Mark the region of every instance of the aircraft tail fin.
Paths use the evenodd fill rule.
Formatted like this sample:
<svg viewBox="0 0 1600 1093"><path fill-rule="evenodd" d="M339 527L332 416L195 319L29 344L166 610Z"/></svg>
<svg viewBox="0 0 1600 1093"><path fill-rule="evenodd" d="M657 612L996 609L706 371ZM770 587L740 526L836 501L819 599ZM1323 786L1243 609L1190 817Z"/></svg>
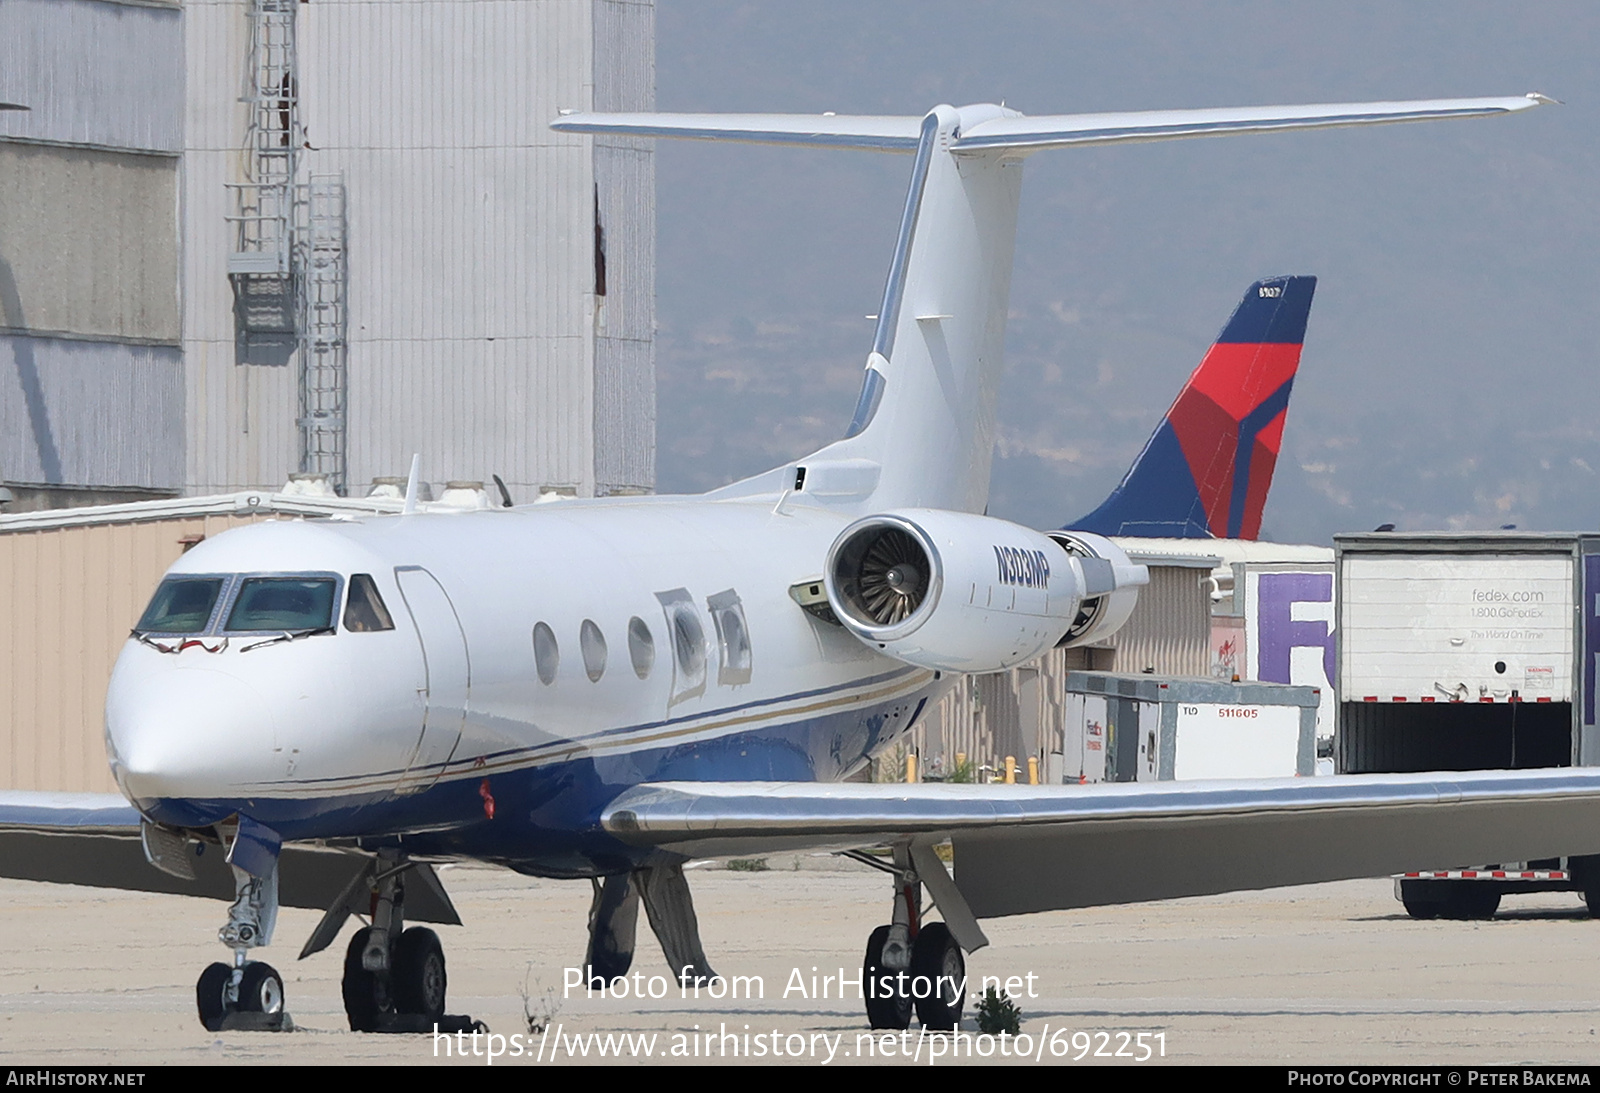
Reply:
<svg viewBox="0 0 1600 1093"><path fill-rule="evenodd" d="M1317 278L1294 276L1268 279L1252 284L1217 340L1199 364L1121 483L1096 510L1068 526L1098 534L1175 538L1257 538L1275 465Z"/></svg>

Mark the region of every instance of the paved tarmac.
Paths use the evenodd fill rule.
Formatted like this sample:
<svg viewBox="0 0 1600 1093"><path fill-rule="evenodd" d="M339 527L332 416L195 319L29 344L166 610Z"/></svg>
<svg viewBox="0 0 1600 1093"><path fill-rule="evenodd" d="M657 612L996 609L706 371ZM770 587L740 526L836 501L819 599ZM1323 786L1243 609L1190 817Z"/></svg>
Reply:
<svg viewBox="0 0 1600 1093"><path fill-rule="evenodd" d="M706 948L718 972L762 979L761 998L681 998L675 985L660 999L562 997L565 966L581 961L590 888L583 882L536 881L483 867L449 867L441 873L467 924L440 930L448 960L451 1011L471 1013L501 1037L497 1066L709 1061L800 1064L878 1062L988 1065L1189 1063L1488 1064L1600 1062L1600 926L1573 894L1508 897L1497 919L1476 923L1410 921L1383 879L1031 916L984 923L992 945L969 958L969 977L1015 977L1035 995L1019 998L1029 1059L997 1041L870 1040L859 1000L811 997L811 974L857 976L866 935L887 916L888 884L880 875L848 863L785 858L763 873L704 868L691 872ZM193 982L203 966L226 955L214 938L225 908L219 902L0 880L0 1064L314 1063L486 1065L490 1039L453 1041L469 1053L464 1061L431 1037L352 1034L345 1023L338 982L351 924L334 947L301 963L292 959L319 916L303 909L281 912L277 944L261 953L283 972L295 1033L206 1033L195 1017ZM666 988L667 968L641 917L640 983ZM529 1035L524 1011L550 1018L545 1034ZM640 1035L605 1043L604 1033Z"/></svg>

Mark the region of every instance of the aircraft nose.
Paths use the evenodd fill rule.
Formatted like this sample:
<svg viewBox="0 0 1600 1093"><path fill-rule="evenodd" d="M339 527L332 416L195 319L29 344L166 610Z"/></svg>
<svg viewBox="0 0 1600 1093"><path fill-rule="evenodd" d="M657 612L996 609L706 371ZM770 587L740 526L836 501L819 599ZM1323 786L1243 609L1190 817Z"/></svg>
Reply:
<svg viewBox="0 0 1600 1093"><path fill-rule="evenodd" d="M107 745L114 773L125 794L137 801L227 797L240 785L259 779L268 765L276 737L271 707L251 684L227 672L207 668L177 667L159 672L115 672L108 693L106 716Z"/></svg>

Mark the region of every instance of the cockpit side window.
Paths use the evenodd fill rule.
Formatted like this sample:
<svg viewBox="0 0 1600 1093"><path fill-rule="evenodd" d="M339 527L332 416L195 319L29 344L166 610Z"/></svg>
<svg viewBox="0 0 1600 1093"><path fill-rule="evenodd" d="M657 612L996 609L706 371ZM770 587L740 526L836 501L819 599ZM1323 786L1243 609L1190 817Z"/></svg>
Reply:
<svg viewBox="0 0 1600 1093"><path fill-rule="evenodd" d="M224 584L222 577L171 577L162 582L135 629L142 633L180 634L205 632Z"/></svg>
<svg viewBox="0 0 1600 1093"><path fill-rule="evenodd" d="M344 618L345 630L353 632L375 632L393 630L394 624L372 577L367 574L355 574L350 579Z"/></svg>
<svg viewBox="0 0 1600 1093"><path fill-rule="evenodd" d="M252 577L242 581L226 624L225 630L239 632L266 631L307 631L331 628L337 581L331 578L274 577Z"/></svg>

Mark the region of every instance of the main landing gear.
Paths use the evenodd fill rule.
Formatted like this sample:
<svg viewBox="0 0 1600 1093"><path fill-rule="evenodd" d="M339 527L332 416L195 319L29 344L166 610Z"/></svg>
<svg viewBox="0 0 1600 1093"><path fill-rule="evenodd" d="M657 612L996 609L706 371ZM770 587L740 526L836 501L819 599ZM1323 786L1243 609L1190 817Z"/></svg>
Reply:
<svg viewBox="0 0 1600 1093"><path fill-rule="evenodd" d="M482 1028L471 1017L446 1014L447 974L445 957L438 936L428 927L404 927L405 885L408 876L438 889L434 895L444 896L432 872L387 851L352 882L307 943L302 957L321 949L333 939L361 896L366 895L372 924L356 932L346 950L341 992L350 1029L361 1032L467 1032Z"/></svg>
<svg viewBox="0 0 1600 1093"><path fill-rule="evenodd" d="M906 846L895 847L892 867L870 856L852 852L848 856L893 875L895 888L892 923L875 928L868 940L863 963L863 986L867 1015L872 1029L908 1029L913 1011L925 1030L950 1032L959 1026L965 1000L965 956L945 922L921 923L922 881Z"/></svg>

